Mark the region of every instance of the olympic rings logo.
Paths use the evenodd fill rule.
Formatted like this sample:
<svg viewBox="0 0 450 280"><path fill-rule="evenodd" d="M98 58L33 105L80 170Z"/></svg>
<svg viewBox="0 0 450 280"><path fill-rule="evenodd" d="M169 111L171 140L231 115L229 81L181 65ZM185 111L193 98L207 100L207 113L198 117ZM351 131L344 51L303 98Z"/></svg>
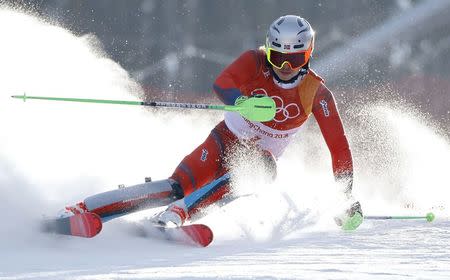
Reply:
<svg viewBox="0 0 450 280"><path fill-rule="evenodd" d="M284 102L282 98L278 96L272 96L271 98L275 100L276 104L278 99L280 103L280 107L276 107L276 114L274 119L272 119L276 122L283 122L289 119L293 119L298 117L301 114L300 109L298 105L294 103L286 104L288 105L284 106ZM279 113L282 113L282 119L279 119Z"/></svg>
<svg viewBox="0 0 450 280"><path fill-rule="evenodd" d="M289 119L293 119L298 117L301 113L299 106L295 103L291 103L284 106L284 102L282 98L278 96L270 96L275 102L277 106L276 109L276 113L275 117L273 121L280 123L285 121ZM257 88L257 89L252 90L251 95L260 94L264 94L262 95L268 96L268 94L266 90L262 88ZM280 112L281 114L283 116L280 116Z"/></svg>

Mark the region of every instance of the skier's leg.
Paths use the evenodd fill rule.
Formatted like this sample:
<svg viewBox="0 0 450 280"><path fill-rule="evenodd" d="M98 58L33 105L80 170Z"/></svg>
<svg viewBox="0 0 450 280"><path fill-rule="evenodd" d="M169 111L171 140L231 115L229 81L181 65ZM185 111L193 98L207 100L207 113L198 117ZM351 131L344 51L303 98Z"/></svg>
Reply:
<svg viewBox="0 0 450 280"><path fill-rule="evenodd" d="M163 180L145 183L102 193L91 196L74 206L69 207L72 213L88 211L98 214L104 221L137 211L166 205L181 199L187 194L188 207L187 218L202 209L221 199L230 192L229 181L229 176L223 159L226 152L232 146L237 144L222 131L223 127L219 124L211 133L209 137L200 146L184 159L182 163L178 166L171 178ZM272 180L276 175L276 163L274 158L268 151L254 151L254 157L263 157L264 169ZM182 185L172 178L186 178L189 177L188 184ZM190 176L184 176L190 172Z"/></svg>
<svg viewBox="0 0 450 280"><path fill-rule="evenodd" d="M239 140L230 132L222 120L211 132L205 141L200 145L190 154L185 157L177 167L171 177L174 180L179 183L183 191L184 196L186 196L208 183L224 174L226 171L224 158L230 146Z"/></svg>
<svg viewBox="0 0 450 280"><path fill-rule="evenodd" d="M239 197L232 193L230 185L230 173L226 172L220 177L208 183L186 196L170 204L167 209L160 213L155 218L155 222L166 225L172 223L177 226L181 225L188 219L192 221L200 218L205 215L205 209L212 205L221 207L233 201ZM271 153L267 151L262 151L260 150L255 152L254 156L261 157L263 165L262 167L267 174L267 179L273 181L275 178L277 173L276 168L276 163L275 159Z"/></svg>
<svg viewBox="0 0 450 280"><path fill-rule="evenodd" d="M185 197L173 203L164 211L158 214L155 218L156 222L163 224L171 222L178 226L183 224L186 219L190 219L195 215L196 218L201 216L202 210L214 203L220 207L234 200L230 185L230 177L227 167L223 159L233 153L232 150L236 148L241 151L250 154L250 157L260 157L262 165L254 168L263 168L264 172L268 175L268 180L274 180L276 176L276 163L275 159L271 153L267 151L261 150L255 145L246 145L249 143L239 143L232 133L226 128L225 124L221 123L213 131L205 143L196 149L193 153L186 157L176 170L172 178L177 178L181 186L185 192ZM208 146L208 140L216 139L216 143L222 143L222 155L219 157L220 161L209 161L210 166L205 166L199 162L200 155L200 151L212 151L215 155L214 145ZM215 170L214 176L212 176L211 170ZM201 172L206 169L206 173ZM214 136L214 132L219 132L215 135ZM201 185L197 182L204 183ZM216 145L216 148L220 146Z"/></svg>
<svg viewBox="0 0 450 280"><path fill-rule="evenodd" d="M166 180L155 181L114 190L101 193L88 197L83 201L73 206L68 206L61 212L59 216L64 216L71 215L88 211L98 214L104 221L130 213L148 208L163 206L183 197L181 188L178 183L171 179L164 179Z"/></svg>
<svg viewBox="0 0 450 280"><path fill-rule="evenodd" d="M164 180L146 183L125 188L110 191L91 196L73 206L67 206L58 216L65 216L87 211L93 212L101 216L104 221L136 211L166 205L185 196L200 186L202 186L216 177L221 175L219 171L221 170L224 147L227 137L223 137L223 131L226 127L223 122L214 128L206 140L200 146L184 159L176 169L171 178Z"/></svg>
<svg viewBox="0 0 450 280"><path fill-rule="evenodd" d="M188 217L201 208L204 203L210 204L220 199L230 191L229 184L229 177L224 158L230 148L239 140L229 131L224 122L221 122L213 129L207 139L190 154L183 159L174 172L171 178L180 184L184 194L184 198L173 203L164 211L154 217L155 222L166 224L170 222L180 226Z"/></svg>

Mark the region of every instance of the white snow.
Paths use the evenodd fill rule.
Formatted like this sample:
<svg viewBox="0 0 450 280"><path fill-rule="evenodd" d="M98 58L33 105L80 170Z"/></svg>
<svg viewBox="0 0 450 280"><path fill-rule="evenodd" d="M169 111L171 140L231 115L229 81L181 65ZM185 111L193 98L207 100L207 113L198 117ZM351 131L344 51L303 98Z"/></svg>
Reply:
<svg viewBox="0 0 450 280"><path fill-rule="evenodd" d="M354 109L346 124L355 159L355 197L361 201L365 213L369 215L421 215L433 210L439 219L432 223L420 221L366 221L356 232L342 232L334 224L332 217L344 207L332 178L329 154L314 123L309 123L279 162L279 175L273 185L257 179L254 162L242 167L235 184L237 192L258 194L237 200L202 219L215 232L215 241L207 248L194 248L131 236L123 230L123 223L149 215L152 210L105 224L101 234L92 239L49 236L39 233L36 227L41 215L51 215L64 206L77 202L92 194L111 189L122 183L130 185L138 183L148 176L158 179L167 177L182 158L206 138L210 130L222 117L220 113L206 112L185 112L170 110L151 111L134 107L106 105L13 100L10 96L16 94L134 100L140 99L141 90L120 66L104 56L101 50L95 48L91 37L78 37L63 29L21 13L0 8L0 209L4 218L0 228L0 279L282 279L450 279L449 226L448 222L450 147L449 141L416 112L385 104L372 104Z"/></svg>

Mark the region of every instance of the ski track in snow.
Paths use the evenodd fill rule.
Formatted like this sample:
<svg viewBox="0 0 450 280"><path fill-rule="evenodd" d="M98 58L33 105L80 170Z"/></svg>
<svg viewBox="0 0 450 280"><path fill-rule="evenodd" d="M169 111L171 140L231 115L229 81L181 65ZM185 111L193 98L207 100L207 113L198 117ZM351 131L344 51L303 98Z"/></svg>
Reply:
<svg viewBox="0 0 450 280"><path fill-rule="evenodd" d="M164 242L119 235L108 231L92 240L81 240L73 238L37 237L41 242L33 246L7 252L9 262L17 264L3 271L0 279L185 279L246 278L269 279L374 279L448 279L450 272L448 268L450 257L448 250L448 240L450 234L447 221L437 221L433 224L414 222L406 224L402 222L369 222L356 232L320 232L300 233L288 240L274 240L262 242L256 242L245 239L213 243L209 248L191 248Z"/></svg>
<svg viewBox="0 0 450 280"><path fill-rule="evenodd" d="M172 171L181 158L205 138L209 131L221 117L220 113L189 113L169 111L146 111L134 108L98 105L49 103L29 101L25 103L9 98L13 94L19 94L135 100L142 92L120 66L105 57L95 44L95 38L87 36L78 37L61 28L45 23L25 14L0 7L0 77L5 77L0 84L0 207L4 220L0 228L0 280L15 279L333 279L450 279L448 204L450 200L447 176L450 163L450 146L447 140L421 121L416 114L381 104L366 104L361 108L354 108L346 126L355 156L355 196L361 201L365 214L388 215L392 214L417 215L434 209L438 220L432 223L421 221L366 221L356 232L340 232L333 223L332 216L341 205L335 201L335 187L330 170L329 154L314 125L307 126L279 162L279 178L271 188L251 176L257 173L254 162L237 180L237 190L243 194L256 189L260 197L241 199L203 218L202 222L210 225L215 234L215 240L208 248L195 248L131 236L123 231L123 219L107 223L98 237L86 239L41 234L35 226L42 214L51 215L67 204L78 202L89 195L107 190L120 183L134 184L146 176L164 178Z"/></svg>

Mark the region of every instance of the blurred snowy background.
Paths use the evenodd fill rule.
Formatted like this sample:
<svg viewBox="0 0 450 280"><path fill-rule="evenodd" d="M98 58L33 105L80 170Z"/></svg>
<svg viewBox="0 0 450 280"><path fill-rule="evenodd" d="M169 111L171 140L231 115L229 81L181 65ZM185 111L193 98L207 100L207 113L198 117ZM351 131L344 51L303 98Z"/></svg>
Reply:
<svg viewBox="0 0 450 280"><path fill-rule="evenodd" d="M218 73L245 49L254 48L264 44L266 29L273 20L284 14L297 14L306 18L317 32L315 53L312 65L327 81L329 86L337 95L346 97L338 99L343 110L353 100L364 101L400 99L415 106L439 122L448 133L450 126L450 99L448 95L450 71L450 2L446 0L373 0L309 1L287 0L209 1L205 0L167 1L140 0L118 1L102 0L92 1L70 0L49 0L45 1L5 1L26 9L79 35L95 36L103 49L144 87L148 96L166 100L212 99L211 85Z"/></svg>

